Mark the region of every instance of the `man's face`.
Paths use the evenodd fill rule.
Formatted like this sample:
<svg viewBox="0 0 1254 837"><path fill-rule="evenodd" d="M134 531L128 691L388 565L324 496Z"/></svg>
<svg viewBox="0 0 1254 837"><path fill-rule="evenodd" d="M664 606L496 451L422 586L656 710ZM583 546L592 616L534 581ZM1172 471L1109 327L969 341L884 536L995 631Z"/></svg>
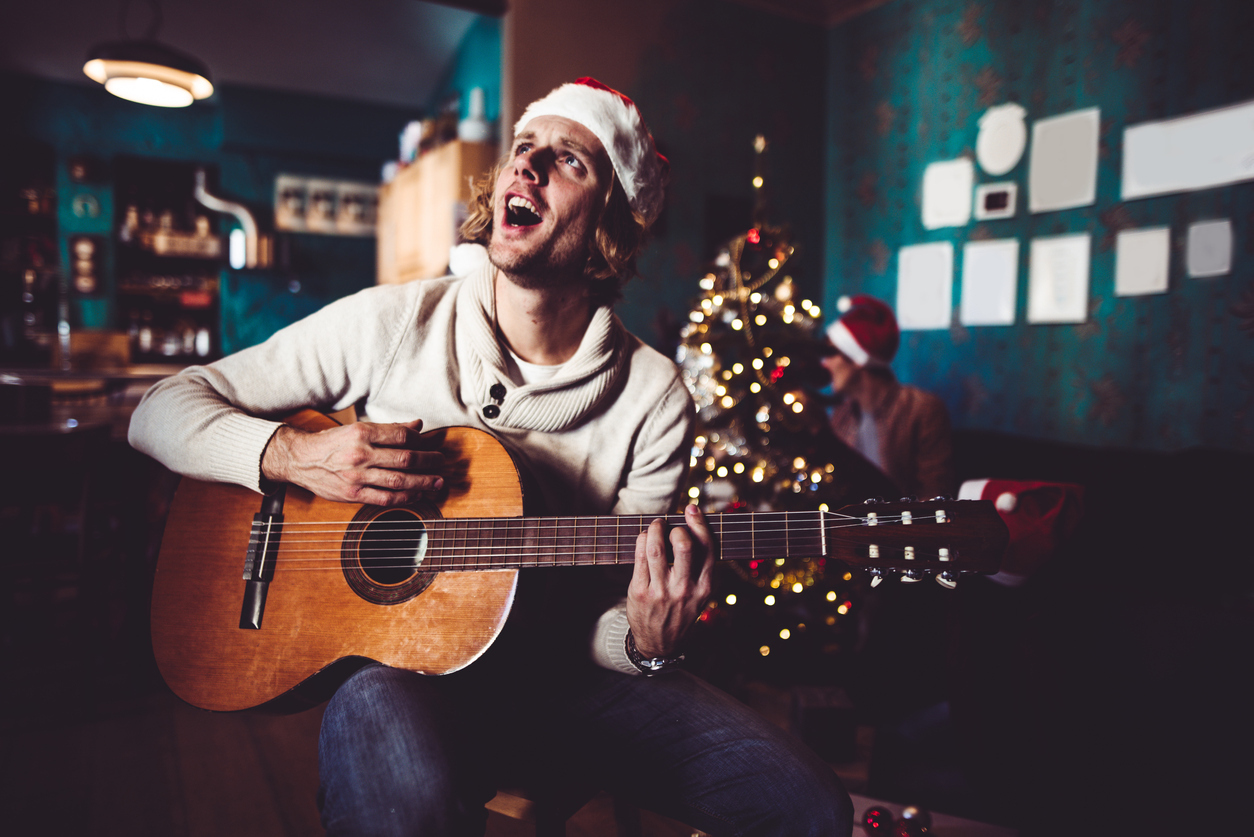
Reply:
<svg viewBox="0 0 1254 837"><path fill-rule="evenodd" d="M608 158L599 140L585 126L564 117L544 116L531 120L514 140L511 160L500 170L493 195L494 221L488 250L491 262L518 284L530 288L555 287L581 280L591 240L601 216L612 179Z"/></svg>
<svg viewBox="0 0 1254 837"><path fill-rule="evenodd" d="M833 393L841 393L848 387L859 367L842 353L838 351L825 357L821 362L831 376Z"/></svg>

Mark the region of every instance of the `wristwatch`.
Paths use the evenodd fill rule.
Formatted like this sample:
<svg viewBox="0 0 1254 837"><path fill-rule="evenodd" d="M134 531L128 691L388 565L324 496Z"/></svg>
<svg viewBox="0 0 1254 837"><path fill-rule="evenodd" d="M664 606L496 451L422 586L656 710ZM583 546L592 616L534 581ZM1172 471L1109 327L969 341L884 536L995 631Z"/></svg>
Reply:
<svg viewBox="0 0 1254 837"><path fill-rule="evenodd" d="M647 658L642 655L636 646L633 634L629 628L625 638L625 652L630 662L646 676L652 676L673 671L679 668L685 656L681 654L670 656Z"/></svg>

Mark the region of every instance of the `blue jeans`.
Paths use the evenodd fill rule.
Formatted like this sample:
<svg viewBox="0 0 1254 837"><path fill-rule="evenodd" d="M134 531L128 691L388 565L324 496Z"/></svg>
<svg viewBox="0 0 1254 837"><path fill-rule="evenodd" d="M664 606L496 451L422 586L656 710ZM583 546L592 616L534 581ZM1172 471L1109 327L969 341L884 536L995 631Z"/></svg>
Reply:
<svg viewBox="0 0 1254 837"><path fill-rule="evenodd" d="M843 836L852 833L852 804L832 770L801 743L736 700L685 672L649 678L629 676L589 666L560 676L497 670L482 660L460 674L432 678L374 664L358 672L337 691L325 711L319 746L322 820L330 835L482 835L486 824L485 804L500 781L528 782L541 774L554 782L610 790L646 808L715 835Z"/></svg>

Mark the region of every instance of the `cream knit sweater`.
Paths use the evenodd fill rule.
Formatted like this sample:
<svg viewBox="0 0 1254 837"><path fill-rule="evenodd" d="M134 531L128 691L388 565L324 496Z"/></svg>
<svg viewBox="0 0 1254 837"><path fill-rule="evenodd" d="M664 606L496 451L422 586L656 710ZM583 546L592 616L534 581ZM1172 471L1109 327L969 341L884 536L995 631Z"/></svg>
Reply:
<svg viewBox="0 0 1254 837"><path fill-rule="evenodd" d="M536 481L548 514L661 514L673 510L688 463L693 405L673 363L627 332L609 308L598 308L575 355L550 380L519 386L512 379L494 327L493 269L486 263L466 276L374 287L330 304L260 344L203 367L191 367L152 386L131 418L129 442L176 472L199 479L235 483L260 491L260 459L282 416L309 406L333 410L364 402L364 419L376 422L424 421L424 429L466 425L492 432ZM590 643L593 660L606 667L636 674L622 649L627 626L623 603L602 615ZM484 417L483 407L497 403L488 392L498 382L506 391L497 418Z"/></svg>

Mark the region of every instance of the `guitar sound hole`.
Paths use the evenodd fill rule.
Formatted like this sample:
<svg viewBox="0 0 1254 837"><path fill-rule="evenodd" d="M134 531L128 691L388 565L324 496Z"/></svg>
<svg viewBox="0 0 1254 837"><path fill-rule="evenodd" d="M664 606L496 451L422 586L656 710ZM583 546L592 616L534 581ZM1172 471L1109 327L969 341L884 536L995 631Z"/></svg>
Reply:
<svg viewBox="0 0 1254 837"><path fill-rule="evenodd" d="M370 580L381 585L395 585L403 583L415 574L424 557L427 544L427 533L421 519L409 512L402 510L392 510L379 515L364 529L359 544L360 568Z"/></svg>

